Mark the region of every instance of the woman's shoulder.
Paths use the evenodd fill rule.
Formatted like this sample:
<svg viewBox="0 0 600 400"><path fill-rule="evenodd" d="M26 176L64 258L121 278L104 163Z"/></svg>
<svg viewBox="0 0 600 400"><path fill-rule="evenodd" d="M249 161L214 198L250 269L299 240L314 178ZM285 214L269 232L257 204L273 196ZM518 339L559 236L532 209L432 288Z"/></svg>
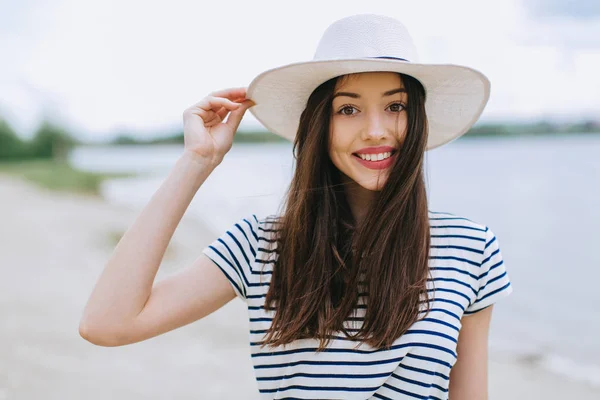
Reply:
<svg viewBox="0 0 600 400"><path fill-rule="evenodd" d="M431 211L430 209L429 214L431 234L431 241L432 249L436 249L447 252L452 249L454 254L459 253L467 258L472 259L475 263L482 260L476 260L483 256L485 251L492 242L496 240L494 234L486 224L461 215L449 212Z"/></svg>
<svg viewBox="0 0 600 400"><path fill-rule="evenodd" d="M250 213L242 216L227 229L221 237L229 241L238 239L240 236L250 243L253 247L260 246L262 241L270 242L274 242L274 234L279 231L280 223L280 217L274 214L266 214Z"/></svg>
<svg viewBox="0 0 600 400"><path fill-rule="evenodd" d="M244 226L255 231L259 228L265 229L277 226L281 218L274 214L269 214L249 213L243 215L237 219L233 219L232 225L229 228L229 232L241 226Z"/></svg>
<svg viewBox="0 0 600 400"><path fill-rule="evenodd" d="M458 296L469 300L464 310L465 314L472 314L490 305L499 299L511 293L512 287L504 265L503 257L500 250L499 243L494 234L486 225L463 216L451 213L430 211L431 241L430 268L434 280L441 292L462 293Z"/></svg>
<svg viewBox="0 0 600 400"><path fill-rule="evenodd" d="M448 212L435 211L429 210L429 217L432 234L445 235L449 238L457 235L462 236L468 236L479 239L485 239L490 229L486 224L474 220L465 216Z"/></svg>

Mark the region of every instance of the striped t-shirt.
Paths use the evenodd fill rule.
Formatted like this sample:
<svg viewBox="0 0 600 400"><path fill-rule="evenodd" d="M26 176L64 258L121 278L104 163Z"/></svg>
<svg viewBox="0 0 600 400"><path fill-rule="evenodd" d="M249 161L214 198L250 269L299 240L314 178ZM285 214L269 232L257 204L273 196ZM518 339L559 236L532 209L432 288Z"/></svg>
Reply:
<svg viewBox="0 0 600 400"><path fill-rule="evenodd" d="M264 304L271 276L276 247L273 218L258 219L254 214L242 219L204 250L205 254L215 262L231 283L238 297L246 302L249 315L249 338L254 369L261 398L266 399L447 399L450 371L457 358L457 342L463 316L481 310L511 293L512 288L504 266L497 239L490 229L465 218L446 213L430 212L431 237L429 290L430 310L403 335L396 340L390 349L377 350L363 343L357 348L357 342L349 339L341 332L332 339L324 351L317 352L319 341L314 339L302 339L281 347L260 346L265 334L272 321L274 311L265 311ZM356 317L349 318L347 327L356 327L365 307L356 309Z"/></svg>

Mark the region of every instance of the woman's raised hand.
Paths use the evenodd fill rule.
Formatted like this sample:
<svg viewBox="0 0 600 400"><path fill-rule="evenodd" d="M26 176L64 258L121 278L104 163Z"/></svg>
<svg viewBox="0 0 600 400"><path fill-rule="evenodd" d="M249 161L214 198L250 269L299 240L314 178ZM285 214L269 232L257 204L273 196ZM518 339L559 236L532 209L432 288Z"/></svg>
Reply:
<svg viewBox="0 0 600 400"><path fill-rule="evenodd" d="M201 162L216 166L220 163L227 152L231 149L234 136L242 118L246 110L255 104L250 100L246 98L246 88L231 88L211 93L199 102L188 108L183 112L185 146L184 151Z"/></svg>

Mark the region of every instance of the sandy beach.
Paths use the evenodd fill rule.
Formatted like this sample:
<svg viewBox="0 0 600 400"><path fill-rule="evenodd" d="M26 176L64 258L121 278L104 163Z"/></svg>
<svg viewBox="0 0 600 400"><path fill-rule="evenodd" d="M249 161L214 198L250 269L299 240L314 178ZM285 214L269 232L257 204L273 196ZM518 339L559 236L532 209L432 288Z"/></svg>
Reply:
<svg viewBox="0 0 600 400"><path fill-rule="evenodd" d="M237 299L210 316L180 329L142 343L116 348L97 347L83 340L78 333L79 318L96 279L119 237L136 217L138 210L114 206L97 197L47 191L11 177L0 176L0 247L0 316L0 400L75 399L258 399L247 340L247 319L244 304ZM490 361L490 399L600 399L600 389L542 370L534 363L495 353ZM196 220L185 217L175 234L160 270L158 279L192 262L216 236Z"/></svg>

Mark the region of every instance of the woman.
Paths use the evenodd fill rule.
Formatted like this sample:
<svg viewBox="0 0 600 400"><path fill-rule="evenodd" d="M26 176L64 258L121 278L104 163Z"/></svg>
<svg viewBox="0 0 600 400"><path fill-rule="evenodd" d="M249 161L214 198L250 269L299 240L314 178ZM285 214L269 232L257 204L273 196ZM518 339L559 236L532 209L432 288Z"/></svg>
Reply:
<svg viewBox="0 0 600 400"><path fill-rule="evenodd" d="M512 291L495 235L485 226L455 215L429 212L423 176L424 152L460 137L479 117L489 97L489 81L477 71L461 66L417 64L414 46L404 27L395 19L374 15L358 15L337 21L325 31L313 60L270 70L258 76L249 87L215 92L184 112L185 150L168 177L117 246L98 281L81 320L81 336L98 345L115 346L145 340L207 316L237 296L248 303L252 357L262 398L345 399L448 399L482 399L487 397L487 343L492 304ZM154 284L155 275L172 234L197 190L228 151L242 116L248 108L270 130L293 141L297 165L282 213L264 218L252 215L242 219L205 250L197 261L182 272Z"/></svg>

